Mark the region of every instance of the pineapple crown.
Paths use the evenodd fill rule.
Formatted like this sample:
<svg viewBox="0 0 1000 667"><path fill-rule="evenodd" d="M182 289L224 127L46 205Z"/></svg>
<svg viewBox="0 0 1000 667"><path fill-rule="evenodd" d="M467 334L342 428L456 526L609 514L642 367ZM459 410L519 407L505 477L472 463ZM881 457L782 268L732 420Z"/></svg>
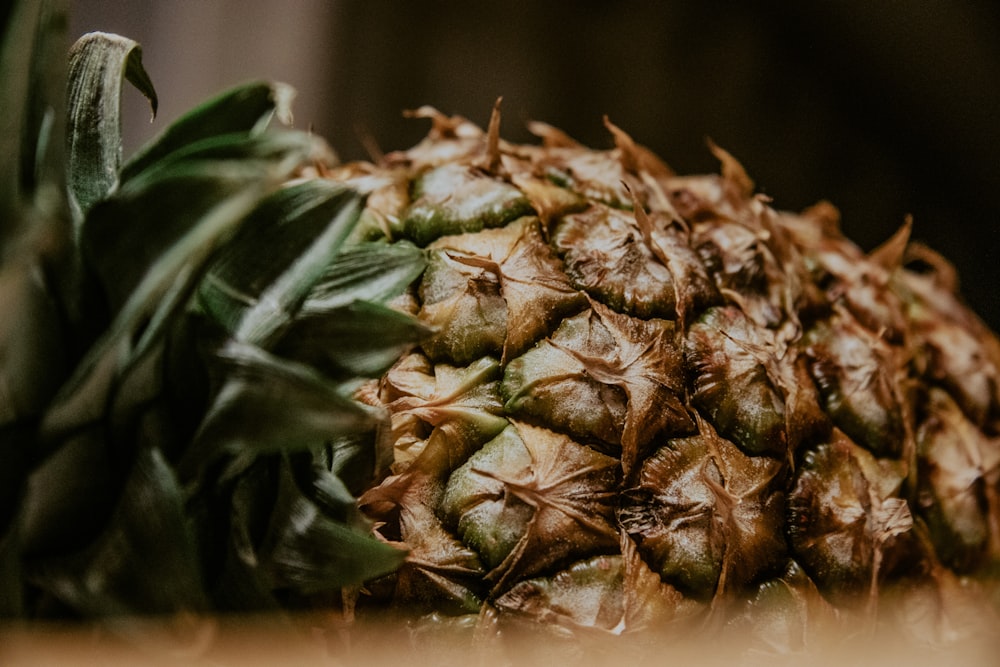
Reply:
<svg viewBox="0 0 1000 667"><path fill-rule="evenodd" d="M333 152L317 136L287 128L292 90L281 83L253 82L224 92L185 114L127 160L121 155L120 102L125 81L149 99L154 116L158 101L138 44L120 36L92 32L66 50L67 2L16 2L4 37L0 96L6 159L0 170L0 297L5 313L0 329L0 471L0 617L27 617L48 614L95 617L233 609L273 609L307 595L328 594L395 569L405 553L374 538L354 499L388 455L377 438L386 415L353 398L365 379L380 376L427 328L384 304L424 269L423 253L414 246L351 242L351 233L362 209L363 195L344 185L306 176L333 164Z"/></svg>

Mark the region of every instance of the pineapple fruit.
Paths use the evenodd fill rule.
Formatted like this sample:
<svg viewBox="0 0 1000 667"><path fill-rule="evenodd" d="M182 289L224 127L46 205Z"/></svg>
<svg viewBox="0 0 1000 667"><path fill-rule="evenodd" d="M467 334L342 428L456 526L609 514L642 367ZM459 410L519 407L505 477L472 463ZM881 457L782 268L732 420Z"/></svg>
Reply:
<svg viewBox="0 0 1000 667"><path fill-rule="evenodd" d="M615 148L592 151L542 123L531 125L542 145L511 145L498 138L499 110L485 132L466 120L422 109L433 125L428 138L409 151L388 154L377 164L348 164L327 177L373 184L357 233L367 241L410 241L426 249L428 268L398 305L435 331L363 395L389 412L394 455L389 475L360 498L382 537L409 550L401 569L371 586L372 596L409 611L478 614L482 625L542 623L570 633L586 628L616 633L710 622L757 623L756 606L802 629L813 605L870 619L884 599L943 589L942 579L995 571L1000 558L1000 351L995 336L959 303L953 271L939 255L909 240L910 223L868 256L840 234L836 209L824 202L798 215L773 209L732 156L715 146L722 175L680 176L606 119Z"/></svg>
<svg viewBox="0 0 1000 667"><path fill-rule="evenodd" d="M634 632L665 638L743 629L770 651L804 646L818 627L895 618L918 638L948 640L995 627L1000 536L1000 342L960 301L953 268L930 249L909 241L910 223L867 256L840 233L836 209L824 202L798 215L774 209L733 157L713 145L722 174L682 177L606 119L615 147L592 151L546 124L532 123L538 146L503 142L498 104L486 129L425 107L410 114L431 121L429 137L409 150L342 166L314 135L265 127L288 110L286 87L256 83L234 89L192 111L125 162L115 122L123 77L156 102L136 44L111 35L88 35L71 55L68 141L62 140L60 91L35 84L57 72L61 2L19 3L14 16L22 43L5 48L5 98L19 102L0 202L5 212L0 288L20 325L1 330L4 349L22 351L0 367L4 483L0 517L0 617L98 617L129 638L148 630L133 614L174 618L180 633L205 612L337 609L341 618L396 618L414 634L472 627L480 637L538 627L574 639Z"/></svg>

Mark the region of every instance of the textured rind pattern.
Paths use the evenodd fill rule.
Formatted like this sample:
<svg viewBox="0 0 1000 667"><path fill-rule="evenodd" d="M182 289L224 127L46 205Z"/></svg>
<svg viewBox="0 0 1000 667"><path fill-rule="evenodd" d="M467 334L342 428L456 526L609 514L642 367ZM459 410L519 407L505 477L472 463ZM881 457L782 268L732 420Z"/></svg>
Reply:
<svg viewBox="0 0 1000 667"><path fill-rule="evenodd" d="M465 121L433 113L429 138L409 151L389 154L380 165L345 165L334 178L378 177L361 235L427 244L431 267L414 288L413 309L439 330L415 355L434 373L487 358L500 365L487 411L525 447L506 473L479 460L497 460L498 437L442 444L442 434L471 417L460 410L415 418L392 372L382 383L382 400L408 435L399 439L395 474L362 498L362 506L387 526L414 512L482 557L478 576L463 568L441 588L450 596L482 600L482 624L518 618L618 633L721 616L754 626L758 613L791 629L808 623L809 610L835 608L871 614L892 591L955 591L954 576L994 573L1000 561L1000 352L996 338L959 301L945 260L908 239L909 226L868 256L839 232L837 211L825 202L799 214L781 212L759 195L739 163L718 147L722 175L680 176L610 123L616 148L593 151L542 125L542 146L511 145ZM409 464L415 439L462 453L434 466ZM448 578L423 549L408 565ZM615 459L618 471L611 480L595 457ZM594 457L566 457L569 447L593 450ZM453 191L441 176L458 173ZM474 191L483 205L460 197ZM432 595L420 609L436 609Z"/></svg>

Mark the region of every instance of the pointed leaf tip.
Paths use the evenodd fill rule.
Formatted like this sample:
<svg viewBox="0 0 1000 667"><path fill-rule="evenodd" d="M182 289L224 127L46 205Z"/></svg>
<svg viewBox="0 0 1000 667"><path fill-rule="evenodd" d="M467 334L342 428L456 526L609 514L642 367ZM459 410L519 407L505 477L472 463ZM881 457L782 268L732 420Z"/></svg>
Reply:
<svg viewBox="0 0 1000 667"><path fill-rule="evenodd" d="M913 220L912 216L907 215L901 227L887 240L871 252L869 256L870 260L888 271L892 271L902 266L912 232Z"/></svg>
<svg viewBox="0 0 1000 667"><path fill-rule="evenodd" d="M488 127L486 153L484 161L484 168L491 173L495 173L500 165L501 156L500 153L500 129L502 96L496 99L492 109Z"/></svg>
<svg viewBox="0 0 1000 667"><path fill-rule="evenodd" d="M712 154L721 162L721 169L724 180L735 186L740 195L747 198L752 196L755 187L754 183L740 162L730 153L716 144L710 137L705 139Z"/></svg>
<svg viewBox="0 0 1000 667"><path fill-rule="evenodd" d="M111 33L95 32L84 35L72 46L69 57L68 90L68 122L69 180L72 194L81 211L85 212L117 186L122 160L121 109L122 81L128 80L149 100L154 117L158 106L157 95L150 79L142 64L141 46L135 41Z"/></svg>

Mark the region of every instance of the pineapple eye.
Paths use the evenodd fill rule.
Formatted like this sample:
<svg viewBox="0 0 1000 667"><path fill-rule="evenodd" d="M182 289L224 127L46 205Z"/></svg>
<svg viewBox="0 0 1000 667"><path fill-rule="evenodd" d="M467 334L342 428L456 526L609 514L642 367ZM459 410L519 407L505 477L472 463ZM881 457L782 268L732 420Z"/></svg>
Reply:
<svg viewBox="0 0 1000 667"><path fill-rule="evenodd" d="M877 459L841 433L835 432L831 441L822 445L806 456L788 500L790 542L796 557L825 592L840 600L875 589L879 581L894 567L899 567L919 554L919 549L914 548L913 521L907 501L899 497L904 467L897 462Z"/></svg>
<svg viewBox="0 0 1000 667"><path fill-rule="evenodd" d="M637 487L628 491L618 518L648 564L666 580L688 594L704 599L719 594L719 586L740 589L782 561L784 536L773 528L773 522L784 514L783 478L781 463L767 457L747 457L733 444L718 436L707 423L700 422L701 434L687 438L671 440L645 460Z"/></svg>

